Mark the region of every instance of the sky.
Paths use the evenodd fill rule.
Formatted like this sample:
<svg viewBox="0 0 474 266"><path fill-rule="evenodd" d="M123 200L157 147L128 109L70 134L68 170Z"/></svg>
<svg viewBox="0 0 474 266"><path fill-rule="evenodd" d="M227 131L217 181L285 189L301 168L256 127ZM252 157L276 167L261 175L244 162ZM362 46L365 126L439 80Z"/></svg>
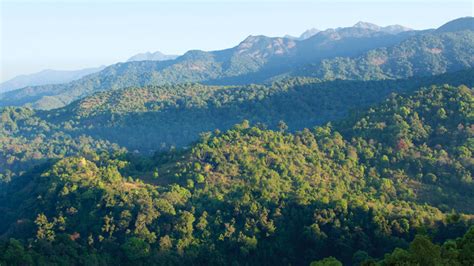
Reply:
<svg viewBox="0 0 474 266"><path fill-rule="evenodd" d="M160 51L167 54L181 54L189 50L218 50L235 46L249 35L283 36L287 34L298 36L305 30L313 27L321 29L350 26L360 21L371 22L383 26L394 24L399 24L416 29L436 28L448 21L459 17L473 16L473 2L469 0L400 0L396 1L372 0L361 1L299 0L206 0L174 0L140 0L136 1L124 0L0 0L0 83L18 75L34 73L45 69L72 70L111 64L125 61L134 54L150 51Z"/></svg>

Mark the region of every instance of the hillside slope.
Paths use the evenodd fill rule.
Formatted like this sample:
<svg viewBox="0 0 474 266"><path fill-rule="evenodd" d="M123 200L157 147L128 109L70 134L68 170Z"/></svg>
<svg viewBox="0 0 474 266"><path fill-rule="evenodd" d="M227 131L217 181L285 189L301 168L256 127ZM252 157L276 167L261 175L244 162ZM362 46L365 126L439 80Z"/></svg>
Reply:
<svg viewBox="0 0 474 266"><path fill-rule="evenodd" d="M287 72L296 67L336 56L356 56L371 49L388 46L395 45L406 39L424 33L415 31L406 31L395 34L377 29L358 27L330 29L318 33L312 37L301 41L285 38L272 38L264 36L250 36L234 47L225 50L208 52L200 51L190 51L175 59L162 62L154 61L144 61L121 63L110 66L99 73L71 83L51 86L29 87L5 94L0 95L0 106L13 105L30 105L35 108L48 109L64 106L74 100L82 98L95 92L136 86L172 84L187 82L201 82L217 85L232 85L262 82Z"/></svg>
<svg viewBox="0 0 474 266"><path fill-rule="evenodd" d="M71 104L61 109L46 111L37 111L26 108L6 108L0 111L0 177L8 181L30 167L52 158L59 158L91 149L114 150L118 148L109 143L115 143L129 150L147 154L176 147L180 148L190 145L197 140L202 132L230 129L233 125L246 119L255 124L261 123L272 129L278 129L281 121L285 122L290 132L342 119L348 115L351 111L381 102L392 93L411 92L420 87L436 84L446 84L474 86L474 69L439 76L393 81L389 80L365 82L355 81L342 81L324 82L308 79L292 79L269 86L256 85L231 87L209 86L190 84L167 86L155 86L119 90L99 93ZM56 147L63 142L61 149ZM80 146L89 146L86 150Z"/></svg>
<svg viewBox="0 0 474 266"><path fill-rule="evenodd" d="M40 72L32 74L26 75L22 75L15 77L0 84L0 93L2 93L26 87L32 86L36 86L50 84L55 84L64 83L79 79L87 75L103 70L105 66L94 68L89 68L78 70L67 71L53 70L44 70Z"/></svg>
<svg viewBox="0 0 474 266"><path fill-rule="evenodd" d="M462 203L473 201L473 181L468 178L473 169L472 152L472 89L445 85L422 89L409 95L391 97L384 103L345 121L349 127L342 134L330 126L318 127L293 134L286 133L283 126L279 132L251 126L246 121L225 132L203 135L200 141L188 149L162 154L149 158L116 153L93 152L49 162L27 172L7 186L0 196L0 210L3 216L0 232L6 239L16 237L2 245L0 260L39 260L45 263L122 264L130 265L155 263L173 265L191 264L224 265L234 262L250 265L307 265L312 261L333 256L347 264L356 263L360 256L378 258L398 247L405 248L417 232L424 232L439 241L460 236L473 224L473 208ZM442 204L434 202L423 194L434 192L444 195Z"/></svg>
<svg viewBox="0 0 474 266"><path fill-rule="evenodd" d="M427 34L414 38L408 39L395 46L372 50L358 57L353 58L347 57L339 57L332 59L323 60L315 65L307 66L303 69L294 71L291 75L300 76L309 76L324 79L374 80L404 78L414 76L427 76L460 70L474 66L474 30L464 30L455 32Z"/></svg>

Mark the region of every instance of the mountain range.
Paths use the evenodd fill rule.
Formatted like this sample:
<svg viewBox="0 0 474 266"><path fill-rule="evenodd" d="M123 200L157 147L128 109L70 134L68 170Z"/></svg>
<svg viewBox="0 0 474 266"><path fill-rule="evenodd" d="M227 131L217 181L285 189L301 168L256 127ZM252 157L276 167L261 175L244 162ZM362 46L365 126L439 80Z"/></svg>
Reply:
<svg viewBox="0 0 474 266"><path fill-rule="evenodd" d="M28 87L0 95L0 106L15 105L27 105L41 109L57 108L98 91L148 85L173 84L188 82L198 82L215 85L231 85L270 82L292 76L308 76L324 79L352 79L356 78L371 79L387 79L406 78L418 75L431 75L454 71L474 65L474 61L472 57L474 33L470 25L473 18L468 17L453 21L435 30L416 31L399 29L394 32L385 28L366 23L358 23L354 27L331 29L319 32L310 38L301 41L287 38L258 36L250 36L233 48L217 51L208 52L193 50L173 60L161 61L143 61L120 63L108 67L101 71L72 82L63 84ZM401 28L395 26L387 28Z"/></svg>
<svg viewBox="0 0 474 266"><path fill-rule="evenodd" d="M97 72L105 68L105 65L97 68L91 68L79 70L64 71L47 69L36 73L25 75L20 75L15 77L0 84L0 93L31 86L35 86L51 84L66 83L75 80L92 73ZM163 61L176 59L180 55L168 55L158 51L152 52L139 53L130 57L126 62L141 61ZM293 37L286 34L285 38L302 40L307 39L315 35L320 30L313 28L307 30L300 35L300 37Z"/></svg>
<svg viewBox="0 0 474 266"><path fill-rule="evenodd" d="M163 61L176 59L179 56L177 55L166 55L159 51L157 51L152 53L153 52L140 53L133 56L128 59L127 62L140 61Z"/></svg>
<svg viewBox="0 0 474 266"><path fill-rule="evenodd" d="M73 70L69 71L63 70L45 70L35 73L26 75L22 75L15 77L0 84L0 93L14 90L30 86L34 86L50 84L55 84L64 83L79 79L87 75L103 70L106 66L101 66L101 67L81 69L82 70Z"/></svg>
<svg viewBox="0 0 474 266"><path fill-rule="evenodd" d="M360 21L352 27L357 28L370 29L371 30L384 32L392 34L397 34L406 31L412 31L412 29L399 25L391 25L383 27L377 25L372 23Z"/></svg>
<svg viewBox="0 0 474 266"><path fill-rule="evenodd" d="M81 69L79 70L53 70L49 69L31 74L17 76L0 84L0 93L6 92L26 87L56 84L65 83L76 80L93 73L103 70L107 66L101 66L101 67ZM138 61L160 61L171 60L177 58L177 55L166 55L158 51L153 53L149 52L136 54L128 59L127 62Z"/></svg>
<svg viewBox="0 0 474 266"><path fill-rule="evenodd" d="M312 28L305 31L298 37L293 36L289 35L285 35L284 38L298 40L304 40L309 38L317 34L317 33L321 31L315 28Z"/></svg>

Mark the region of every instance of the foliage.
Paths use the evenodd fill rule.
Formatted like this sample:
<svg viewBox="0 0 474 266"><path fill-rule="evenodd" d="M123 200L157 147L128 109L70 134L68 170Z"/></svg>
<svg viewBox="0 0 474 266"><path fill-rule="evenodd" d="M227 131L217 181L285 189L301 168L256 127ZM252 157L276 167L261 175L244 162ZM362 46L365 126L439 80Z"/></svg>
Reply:
<svg viewBox="0 0 474 266"><path fill-rule="evenodd" d="M110 66L99 72L65 84L48 85L29 87L5 93L0 96L0 106L21 106L25 105L38 109L50 109L62 107L74 101L93 94L97 92L150 85L180 84L188 82L197 82L216 85L232 85L269 82L290 76L309 76L327 80L340 79L367 80L391 79L426 76L445 73L473 67L473 29L465 26L463 21L457 21L439 31L411 31L394 34L363 28L353 27L324 31L311 38L300 41L284 38L273 38L262 36L250 36L233 48L219 51L208 52L192 50L174 60L162 61L144 61L120 63Z"/></svg>
<svg viewBox="0 0 474 266"><path fill-rule="evenodd" d="M328 80L336 79L367 80L390 79L405 78L415 76L425 76L438 74L455 71L466 68L472 67L474 62L469 58L474 52L474 32L472 29L463 31L442 33L437 32L430 34L426 34L405 40L398 45L371 50L360 56L356 57L338 57L331 59L326 59L311 66L303 69L294 71L293 75L300 75L316 77L322 79Z"/></svg>
<svg viewBox="0 0 474 266"><path fill-rule="evenodd" d="M263 123L271 129L280 129L280 122L284 121L288 128L284 130L291 132L343 118L352 110L380 102L394 92L410 92L421 86L444 83L473 85L473 69L432 77L393 81L375 81L369 82L347 81L320 82L316 80L300 78L277 82L270 86L254 85L239 87L224 87L190 84L167 86L152 86L99 93L76 102L64 108L50 111L38 111L25 108L16 108L10 107L0 110L0 179L8 181L31 167L52 159L56 159L78 154L92 157L103 151L116 152L121 150L114 142L131 151L149 154L159 150L168 150L173 147L185 147L198 140L200 133L217 129L226 130L245 119L254 124Z"/></svg>
<svg viewBox="0 0 474 266"><path fill-rule="evenodd" d="M427 264L439 262L463 263L472 261L472 229L462 238L439 245L443 241L461 236L473 224L472 207L462 203L472 202L472 180L466 179L472 172L472 144L472 90L466 87L435 86L402 96L394 95L380 105L364 112L358 112L344 122L307 129L295 133L268 130L245 121L224 132L203 134L200 140L189 148L158 153L151 157L129 154L122 150L81 153L45 163L28 170L3 188L0 203L3 223L0 232L7 239L1 245L0 260L7 263L78 264L96 265L117 263L135 265L147 264L276 265L286 264L307 265L313 262L325 265L360 263L396 263L400 261ZM436 191L445 197L439 203L425 196ZM414 236L423 232L439 242L433 244L427 236ZM417 160L422 168L413 168ZM447 130L433 130L442 126Z"/></svg>

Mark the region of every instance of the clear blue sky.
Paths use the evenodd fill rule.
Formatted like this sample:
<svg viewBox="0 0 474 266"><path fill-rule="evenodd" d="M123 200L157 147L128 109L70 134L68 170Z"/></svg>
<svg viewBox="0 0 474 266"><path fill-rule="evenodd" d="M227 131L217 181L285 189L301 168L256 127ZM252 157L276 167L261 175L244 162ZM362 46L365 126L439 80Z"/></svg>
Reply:
<svg viewBox="0 0 474 266"><path fill-rule="evenodd" d="M62 1L56 0L41 0L31 1L0 0L0 21L1 25L0 58L1 64L0 81L4 81L17 75L35 72L45 69L76 69L106 65L125 60L136 53L157 50L170 54L181 54L190 49L213 50L231 47L237 44L247 36L261 34L271 36L298 35L306 29L314 27L321 29L350 26L359 21L367 21L381 25L398 24L417 29L434 28L452 19L473 14L473 3L469 0L441 0L358 1L302 0L298 1L266 0L175 1L85 0Z"/></svg>

